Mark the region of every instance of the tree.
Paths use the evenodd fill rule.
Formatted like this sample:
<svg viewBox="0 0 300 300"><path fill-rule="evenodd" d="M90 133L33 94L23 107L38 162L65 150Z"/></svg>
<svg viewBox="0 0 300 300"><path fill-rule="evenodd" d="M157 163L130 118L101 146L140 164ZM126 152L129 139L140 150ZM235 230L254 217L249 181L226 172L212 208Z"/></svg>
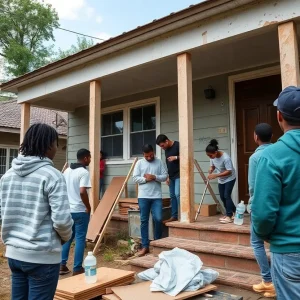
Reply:
<svg viewBox="0 0 300 300"><path fill-rule="evenodd" d="M81 37L77 36L77 43L76 45L72 45L69 50L63 50L60 48L59 47L57 58L56 56L56 60L62 59L66 57L74 54L81 51L91 47L95 44L94 43L92 39L88 39L85 37Z"/></svg>
<svg viewBox="0 0 300 300"><path fill-rule="evenodd" d="M7 65L7 71L10 75L19 76L42 66L50 62L51 54L51 47L47 47L44 43L54 39L53 30L59 26L58 17L57 13L49 4L45 4L37 0L0 0L0 55L6 59Z"/></svg>

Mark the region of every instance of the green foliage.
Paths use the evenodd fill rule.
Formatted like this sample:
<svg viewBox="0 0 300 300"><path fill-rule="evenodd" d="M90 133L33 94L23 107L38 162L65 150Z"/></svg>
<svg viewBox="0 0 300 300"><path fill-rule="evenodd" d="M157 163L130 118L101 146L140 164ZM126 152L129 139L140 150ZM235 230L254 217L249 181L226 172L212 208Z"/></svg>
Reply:
<svg viewBox="0 0 300 300"><path fill-rule="evenodd" d="M42 3L37 0L0 0L0 55L6 59L7 65L7 72L13 76L19 76L42 66L48 63L52 54L52 48L45 46L45 42L54 40L53 30L59 26L58 15L51 5Z"/></svg>
<svg viewBox="0 0 300 300"><path fill-rule="evenodd" d="M77 43L76 45L72 45L69 50L63 50L59 48L57 58L56 56L56 60L62 59L66 57L74 54L81 51L91 47L95 44L94 43L92 39L88 39L85 37L81 37L77 36Z"/></svg>

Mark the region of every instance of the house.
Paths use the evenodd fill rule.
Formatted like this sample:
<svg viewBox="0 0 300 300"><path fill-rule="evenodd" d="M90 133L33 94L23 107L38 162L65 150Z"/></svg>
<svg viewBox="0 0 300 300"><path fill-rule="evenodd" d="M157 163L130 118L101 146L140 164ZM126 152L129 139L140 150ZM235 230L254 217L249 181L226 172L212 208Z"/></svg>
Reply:
<svg viewBox="0 0 300 300"><path fill-rule="evenodd" d="M6 101L0 101L0 177L10 168L13 158L17 156L20 143L21 112L21 107L16 100L10 100ZM60 112L43 108L33 107L30 116L30 123L32 124L40 122L53 126L59 132L59 144L57 153L54 162L55 167L60 170L62 169L66 161L67 133L67 121L68 115L64 112Z"/></svg>
<svg viewBox="0 0 300 300"><path fill-rule="evenodd" d="M247 176L248 158L255 148L253 133L255 125L260 122L269 122L274 128L276 137L282 135L276 120L276 110L272 104L283 87L290 85L300 85L299 72L298 30L300 25L300 0L209 0L144 25L73 55L0 85L2 90L18 93L18 102L22 107L22 133L28 126L28 114L31 105L66 111L69 115L68 161L74 161L78 148L85 147L91 149L92 159L90 167L92 186L90 197L93 209L97 207L99 183L99 152L101 148L108 154L107 169L105 180L108 184L112 176L127 174L134 157L141 156L142 143L155 143L155 137L161 132L180 142L181 183L181 221L170 225L171 239L179 237L192 240L188 244L179 239L170 243L154 244L159 251L167 245L181 245L186 249L203 253L204 263L214 267L226 268L243 273L235 276L249 285L253 280L244 272L257 273L258 269L249 245L249 228L205 226L200 222L192 224L194 217L194 205L199 202L204 186L200 176L194 169L194 159L197 159L204 171L208 170L209 162L204 150L210 139L217 138L222 149L230 154L236 167L238 176L233 196L235 202L248 199ZM164 158L164 153L156 146L156 156ZM211 196L206 196L205 203L212 202ZM213 182L213 189L218 194L217 184ZM230 243L235 244L235 252L229 247ZM217 247L213 242L222 243L222 247ZM206 263L213 257L212 263ZM168 193L166 186L163 192Z"/></svg>

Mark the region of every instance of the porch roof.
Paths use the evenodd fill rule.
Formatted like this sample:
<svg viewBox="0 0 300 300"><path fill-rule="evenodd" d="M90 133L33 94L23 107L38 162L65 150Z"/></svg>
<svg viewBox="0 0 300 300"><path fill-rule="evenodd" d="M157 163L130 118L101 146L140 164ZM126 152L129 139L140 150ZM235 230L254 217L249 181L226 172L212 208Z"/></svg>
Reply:
<svg viewBox="0 0 300 300"><path fill-rule="evenodd" d="M300 4L299 0L289 0L280 2L276 0L255 1L249 0L210 0L199 4L141 27L62 60L1 85L1 90L18 92L18 103L29 102L36 106L68 111L72 111L81 106L88 105L89 101L89 81L101 79L101 97L103 102L121 97L176 84L177 80L177 71L176 56L183 52L190 52L192 56L193 80L221 74L227 74L238 71L270 65L279 64L279 51L277 25L282 22L293 19L299 28Z"/></svg>
<svg viewBox="0 0 300 300"><path fill-rule="evenodd" d="M62 59L44 66L38 69L1 84L1 90L15 92L17 91L18 87L22 86L51 75L55 72L65 71L76 66L90 61L117 50L120 50L143 41L179 28L187 25L195 21L195 16L201 14L196 19L199 20L213 16L225 10L230 10L245 4L256 1L254 0L207 0L195 5L191 5L187 8L158 19L129 31L98 44ZM189 21L183 21L191 17L194 17ZM133 43L128 44L127 42L134 39Z"/></svg>

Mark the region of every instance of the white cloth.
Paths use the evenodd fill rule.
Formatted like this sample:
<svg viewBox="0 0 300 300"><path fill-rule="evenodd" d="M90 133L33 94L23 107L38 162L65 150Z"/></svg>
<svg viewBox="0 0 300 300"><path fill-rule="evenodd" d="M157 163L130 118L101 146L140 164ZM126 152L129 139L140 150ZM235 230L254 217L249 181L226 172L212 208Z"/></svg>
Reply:
<svg viewBox="0 0 300 300"><path fill-rule="evenodd" d="M75 169L68 168L63 174L65 178L67 186L67 189L71 213L75 213L84 212L86 211L86 207L82 201L80 194L80 188L83 187L87 188L91 188L90 176L88 171L84 168L80 167Z"/></svg>
<svg viewBox="0 0 300 300"><path fill-rule="evenodd" d="M139 278L147 281L151 280L153 281L150 287L150 291L161 291L171 296L175 296L184 291L195 291L213 282L219 275L219 273L211 269L201 270L203 264L199 257L185 250L177 248L170 251L165 251L159 254L159 260L154 267L138 274Z"/></svg>

